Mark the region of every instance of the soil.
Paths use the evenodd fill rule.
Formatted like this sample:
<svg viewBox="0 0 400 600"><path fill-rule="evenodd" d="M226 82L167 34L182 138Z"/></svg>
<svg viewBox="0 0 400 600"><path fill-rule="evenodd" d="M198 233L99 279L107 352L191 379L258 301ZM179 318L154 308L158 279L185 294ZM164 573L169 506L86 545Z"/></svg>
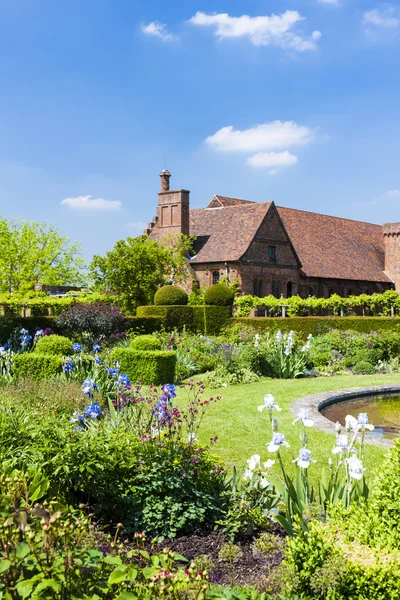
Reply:
<svg viewBox="0 0 400 600"><path fill-rule="evenodd" d="M211 559L214 565L209 572L211 581L223 585L231 585L229 563L219 559L219 553L223 545L230 541L222 531L203 532L199 531L189 536L170 540L164 540L162 544L156 544L154 551L158 552L168 548L182 555L190 561L200 556L206 556ZM233 563L233 586L254 586L263 587L270 578L271 571L282 563L283 552L275 553L267 559L255 556L253 551L254 537L244 536L234 543L240 548L241 554Z"/></svg>

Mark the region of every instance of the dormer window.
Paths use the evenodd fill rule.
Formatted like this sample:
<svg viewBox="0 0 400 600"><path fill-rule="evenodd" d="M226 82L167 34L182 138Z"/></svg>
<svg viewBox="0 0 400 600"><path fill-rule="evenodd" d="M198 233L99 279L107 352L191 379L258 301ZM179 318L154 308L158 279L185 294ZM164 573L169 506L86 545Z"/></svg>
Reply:
<svg viewBox="0 0 400 600"><path fill-rule="evenodd" d="M276 262L276 246L269 246L268 249L268 257L270 262Z"/></svg>

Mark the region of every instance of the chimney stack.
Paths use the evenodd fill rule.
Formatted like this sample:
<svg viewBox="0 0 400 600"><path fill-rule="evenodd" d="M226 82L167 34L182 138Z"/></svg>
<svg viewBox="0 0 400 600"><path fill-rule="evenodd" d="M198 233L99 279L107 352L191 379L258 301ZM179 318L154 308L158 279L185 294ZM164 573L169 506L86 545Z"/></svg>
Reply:
<svg viewBox="0 0 400 600"><path fill-rule="evenodd" d="M161 192L168 192L170 189L170 179L171 175L169 171L165 169L163 170L162 170L160 174L161 182Z"/></svg>

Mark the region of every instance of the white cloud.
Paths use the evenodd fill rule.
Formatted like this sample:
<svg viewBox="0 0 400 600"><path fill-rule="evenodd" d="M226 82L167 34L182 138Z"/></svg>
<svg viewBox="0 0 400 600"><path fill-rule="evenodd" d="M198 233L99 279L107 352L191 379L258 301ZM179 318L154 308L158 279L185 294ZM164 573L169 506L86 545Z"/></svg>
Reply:
<svg viewBox="0 0 400 600"><path fill-rule="evenodd" d="M257 168L272 168L288 166L296 164L298 161L297 156L292 154L287 151L282 152L258 153L249 157L246 161L250 166Z"/></svg>
<svg viewBox="0 0 400 600"><path fill-rule="evenodd" d="M395 198L400 197L400 190L398 189L391 189L393 190L389 190L386 192L386 196Z"/></svg>
<svg viewBox="0 0 400 600"><path fill-rule="evenodd" d="M397 12L395 8L388 4L385 8L379 9L375 9L365 12L363 16L363 24L367 27L372 26L378 28L390 29L394 29L400 26L400 19L396 16Z"/></svg>
<svg viewBox="0 0 400 600"><path fill-rule="evenodd" d="M95 198L90 195L85 196L71 197L65 198L61 201L61 205L65 205L74 210L87 211L117 211L121 209L122 205L120 201L114 201L108 200L101 198Z"/></svg>
<svg viewBox="0 0 400 600"><path fill-rule="evenodd" d="M146 25L144 24L141 25L141 30L144 34L153 36L158 38L164 41L173 41L177 40L177 36L172 34L167 31L167 25L163 24L158 21L154 21Z"/></svg>
<svg viewBox="0 0 400 600"><path fill-rule="evenodd" d="M225 152L233 151L254 152L278 150L283 150L290 147L307 144L313 139L314 135L313 130L305 126L301 126L292 121L283 122L278 120L267 123L261 124L246 130L236 130L231 126L224 127L217 131L214 135L207 137L205 141L209 146L218 151Z"/></svg>
<svg viewBox="0 0 400 600"><path fill-rule="evenodd" d="M252 17L245 15L238 17L231 16L227 13L213 13L209 14L199 11L188 22L192 24L203 27L214 27L216 36L220 39L248 37L255 46L274 45L279 47L292 49L299 52L309 51L317 49L317 42L321 36L320 31L314 31L308 38L294 31L295 25L305 19L296 11L288 10L279 15L261 16Z"/></svg>

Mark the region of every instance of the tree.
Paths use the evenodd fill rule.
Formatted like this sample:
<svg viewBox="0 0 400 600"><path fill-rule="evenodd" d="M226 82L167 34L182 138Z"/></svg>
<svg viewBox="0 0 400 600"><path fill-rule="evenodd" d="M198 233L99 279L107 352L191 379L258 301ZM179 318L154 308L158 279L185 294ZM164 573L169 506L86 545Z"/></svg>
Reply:
<svg viewBox="0 0 400 600"><path fill-rule="evenodd" d="M105 291L112 291L121 297L126 310L131 310L140 304L148 304L153 302L154 295L159 286L171 283L177 283L187 277L186 256L191 247L191 239L186 236L167 236L158 243L144 235L134 238L129 237L116 243L113 250L107 252L104 257L95 255L90 266L91 275L96 288Z"/></svg>
<svg viewBox="0 0 400 600"><path fill-rule="evenodd" d="M8 220L4 218L0 220L0 291L13 293L24 292L33 288L36 283L52 285L77 285L83 282L82 271L84 265L79 244L70 242L69 238L61 235L56 229L43 223L31 222L20 219Z"/></svg>

